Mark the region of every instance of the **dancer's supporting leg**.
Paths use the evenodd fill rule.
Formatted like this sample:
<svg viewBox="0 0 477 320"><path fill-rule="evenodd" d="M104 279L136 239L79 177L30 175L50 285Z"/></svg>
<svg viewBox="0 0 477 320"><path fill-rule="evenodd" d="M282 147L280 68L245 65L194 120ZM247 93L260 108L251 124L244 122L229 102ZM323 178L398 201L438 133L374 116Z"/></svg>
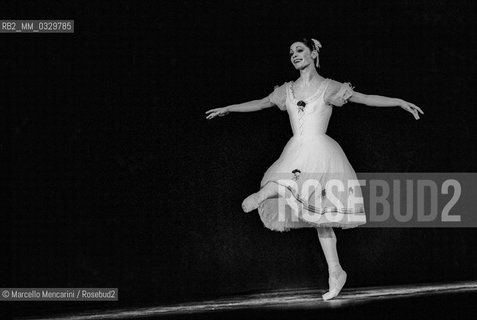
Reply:
<svg viewBox="0 0 477 320"><path fill-rule="evenodd" d="M269 182L259 190L259 191L248 196L242 203L242 208L244 212L249 212L258 208L259 204L266 199L276 196L278 194L279 190L278 184L273 182Z"/></svg>
<svg viewBox="0 0 477 320"><path fill-rule="evenodd" d="M317 227L318 237L325 256L327 262L329 274L329 291L322 296L324 300L328 300L333 298L337 296L343 287L346 281L347 274L341 267L338 256L336 242L337 244L337 239L335 233L331 227Z"/></svg>

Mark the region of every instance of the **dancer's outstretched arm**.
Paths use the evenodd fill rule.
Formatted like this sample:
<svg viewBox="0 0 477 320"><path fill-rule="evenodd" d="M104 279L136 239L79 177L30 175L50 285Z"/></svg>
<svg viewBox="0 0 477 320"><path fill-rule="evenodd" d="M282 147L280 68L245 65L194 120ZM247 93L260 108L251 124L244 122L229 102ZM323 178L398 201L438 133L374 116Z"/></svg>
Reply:
<svg viewBox="0 0 477 320"><path fill-rule="evenodd" d="M223 116L231 112L252 112L257 111L274 106L274 105L270 100L268 96L262 99L249 101L244 103L231 105L226 107L220 108L211 109L205 112L207 115L206 119L211 119L217 116Z"/></svg>
<svg viewBox="0 0 477 320"><path fill-rule="evenodd" d="M420 108L413 104L404 100L396 98L392 98L376 95L368 95L360 93L355 91L349 99L349 101L356 103L363 104L368 106L381 107L391 107L398 106L409 112L414 116L416 120L420 119L419 113L424 114L424 113Z"/></svg>

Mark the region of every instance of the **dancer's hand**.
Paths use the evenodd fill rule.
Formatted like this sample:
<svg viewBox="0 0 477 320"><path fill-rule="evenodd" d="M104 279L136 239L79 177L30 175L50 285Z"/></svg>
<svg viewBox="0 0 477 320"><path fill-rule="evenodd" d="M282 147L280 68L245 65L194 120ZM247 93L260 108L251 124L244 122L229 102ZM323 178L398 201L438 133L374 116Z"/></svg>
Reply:
<svg viewBox="0 0 477 320"><path fill-rule="evenodd" d="M400 106L400 107L409 112L414 116L416 120L420 119L419 115L419 111L421 114L425 114L424 113L420 108L413 104L402 100Z"/></svg>
<svg viewBox="0 0 477 320"><path fill-rule="evenodd" d="M205 113L209 115L205 118L207 119L211 119L217 116L224 116L228 114L229 112L227 107L222 107L224 108L219 108L211 109L205 112Z"/></svg>

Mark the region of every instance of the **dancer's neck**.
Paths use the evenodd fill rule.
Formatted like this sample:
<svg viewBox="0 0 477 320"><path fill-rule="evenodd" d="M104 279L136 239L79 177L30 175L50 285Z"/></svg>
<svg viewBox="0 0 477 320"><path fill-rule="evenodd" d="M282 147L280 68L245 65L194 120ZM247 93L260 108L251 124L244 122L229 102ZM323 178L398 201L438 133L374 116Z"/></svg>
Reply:
<svg viewBox="0 0 477 320"><path fill-rule="evenodd" d="M301 72L300 73L300 78L298 79L301 84L305 86L309 86L313 81L319 80L319 81L323 80L323 77L319 75L315 68L311 66L309 66L299 71Z"/></svg>

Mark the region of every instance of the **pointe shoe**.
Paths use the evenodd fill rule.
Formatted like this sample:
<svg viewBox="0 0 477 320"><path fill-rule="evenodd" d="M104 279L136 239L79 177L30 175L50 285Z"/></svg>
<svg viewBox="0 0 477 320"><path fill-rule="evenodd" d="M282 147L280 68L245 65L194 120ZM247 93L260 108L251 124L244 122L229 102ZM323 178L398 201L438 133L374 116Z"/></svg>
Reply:
<svg viewBox="0 0 477 320"><path fill-rule="evenodd" d="M326 301L332 299L338 295L346 282L347 274L344 270L342 270L337 278L330 276L329 281L329 291L322 295L323 300Z"/></svg>
<svg viewBox="0 0 477 320"><path fill-rule="evenodd" d="M261 201L262 201L260 196L258 193L254 193L250 195L242 202L242 207L243 211L247 213L258 208Z"/></svg>

